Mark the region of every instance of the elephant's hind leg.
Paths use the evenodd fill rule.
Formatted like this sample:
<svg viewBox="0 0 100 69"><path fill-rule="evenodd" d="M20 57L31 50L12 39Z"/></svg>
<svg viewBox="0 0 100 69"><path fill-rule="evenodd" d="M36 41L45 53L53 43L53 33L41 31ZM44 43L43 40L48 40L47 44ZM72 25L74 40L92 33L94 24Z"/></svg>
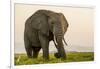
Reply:
<svg viewBox="0 0 100 69"><path fill-rule="evenodd" d="M25 47L27 54L28 57L31 58L32 58L32 48L28 46L29 47Z"/></svg>
<svg viewBox="0 0 100 69"><path fill-rule="evenodd" d="M42 48L40 47L33 47L33 58L37 58L40 50Z"/></svg>
<svg viewBox="0 0 100 69"><path fill-rule="evenodd" d="M32 48L30 43L26 36L24 38L25 48L27 55L29 58L32 58Z"/></svg>

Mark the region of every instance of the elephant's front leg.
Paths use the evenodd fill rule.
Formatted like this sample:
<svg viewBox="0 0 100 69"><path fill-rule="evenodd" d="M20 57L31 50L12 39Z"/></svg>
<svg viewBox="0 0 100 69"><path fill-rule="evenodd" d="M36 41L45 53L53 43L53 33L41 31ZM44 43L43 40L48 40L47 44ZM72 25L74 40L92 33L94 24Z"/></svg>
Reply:
<svg viewBox="0 0 100 69"><path fill-rule="evenodd" d="M39 33L39 38L43 52L43 56L44 60L49 60L49 38L48 40L47 36L40 34Z"/></svg>

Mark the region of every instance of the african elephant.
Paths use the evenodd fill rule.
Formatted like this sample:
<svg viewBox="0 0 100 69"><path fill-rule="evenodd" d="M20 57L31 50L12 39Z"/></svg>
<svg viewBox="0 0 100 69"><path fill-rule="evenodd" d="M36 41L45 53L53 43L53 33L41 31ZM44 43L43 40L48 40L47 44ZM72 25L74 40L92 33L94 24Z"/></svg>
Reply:
<svg viewBox="0 0 100 69"><path fill-rule="evenodd" d="M55 54L58 55L56 54L61 55L57 57L59 57L59 58L64 59L66 59L66 55L63 44L64 35L68 28L68 23L65 17L62 13L58 13L48 10L39 10L37 11L31 16L27 19L25 23L24 38L25 47L27 55L30 58L37 58L38 54L41 48L43 51L43 56L44 60L49 60L49 43L52 39L53 40L58 52L58 53ZM57 56L55 56L56 58Z"/></svg>

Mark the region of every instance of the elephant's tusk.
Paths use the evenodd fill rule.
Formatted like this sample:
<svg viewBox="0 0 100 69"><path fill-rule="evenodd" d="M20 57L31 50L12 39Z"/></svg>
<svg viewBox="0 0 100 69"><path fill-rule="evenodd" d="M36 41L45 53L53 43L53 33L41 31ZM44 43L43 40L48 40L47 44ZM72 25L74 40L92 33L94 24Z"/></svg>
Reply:
<svg viewBox="0 0 100 69"><path fill-rule="evenodd" d="M56 47L57 45L57 41L56 43L55 35L53 41L55 45Z"/></svg>
<svg viewBox="0 0 100 69"><path fill-rule="evenodd" d="M68 45L65 40L63 36L63 40L66 45L67 47Z"/></svg>

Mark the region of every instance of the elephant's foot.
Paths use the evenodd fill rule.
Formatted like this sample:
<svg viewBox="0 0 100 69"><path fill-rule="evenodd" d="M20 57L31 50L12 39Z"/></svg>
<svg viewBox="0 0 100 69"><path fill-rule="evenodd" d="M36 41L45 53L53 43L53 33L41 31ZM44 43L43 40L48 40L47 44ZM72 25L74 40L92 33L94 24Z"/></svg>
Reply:
<svg viewBox="0 0 100 69"><path fill-rule="evenodd" d="M32 56L28 55L28 58L32 58Z"/></svg>
<svg viewBox="0 0 100 69"><path fill-rule="evenodd" d="M59 53L54 53L54 56L57 58L61 58L61 60L66 60L66 55L62 57L61 56Z"/></svg>
<svg viewBox="0 0 100 69"><path fill-rule="evenodd" d="M54 53L54 55L56 58L60 58L62 56L58 53Z"/></svg>
<svg viewBox="0 0 100 69"><path fill-rule="evenodd" d="M43 62L49 62L49 59L43 59Z"/></svg>
<svg viewBox="0 0 100 69"><path fill-rule="evenodd" d="M44 62L48 62L49 60L49 56L45 56L45 58L43 55L43 58Z"/></svg>

